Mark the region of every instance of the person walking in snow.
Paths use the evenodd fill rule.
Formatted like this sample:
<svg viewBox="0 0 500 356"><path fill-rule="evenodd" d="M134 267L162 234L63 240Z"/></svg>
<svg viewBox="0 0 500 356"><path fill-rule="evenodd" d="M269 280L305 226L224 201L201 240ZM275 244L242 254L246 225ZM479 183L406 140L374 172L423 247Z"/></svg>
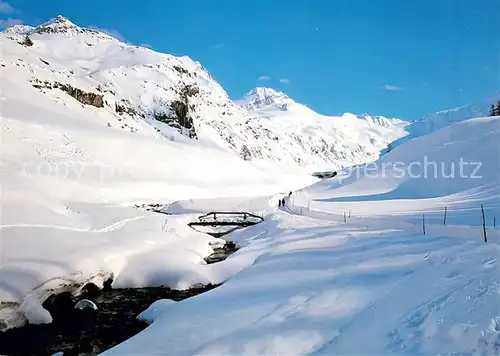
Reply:
<svg viewBox="0 0 500 356"><path fill-rule="evenodd" d="M285 207L285 197L283 197L281 201L282 208L283 207Z"/></svg>
<svg viewBox="0 0 500 356"><path fill-rule="evenodd" d="M282 205L282 201L280 198L278 201L278 206L280 209Z"/></svg>

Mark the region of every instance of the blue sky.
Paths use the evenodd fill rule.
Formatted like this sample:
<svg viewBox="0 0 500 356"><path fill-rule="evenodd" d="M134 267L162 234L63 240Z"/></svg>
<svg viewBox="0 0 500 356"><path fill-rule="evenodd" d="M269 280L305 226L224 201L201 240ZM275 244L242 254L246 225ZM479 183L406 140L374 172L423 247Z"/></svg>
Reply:
<svg viewBox="0 0 500 356"><path fill-rule="evenodd" d="M201 62L224 87L232 98L240 98L254 86L268 86L285 92L297 101L325 114L339 114L345 112L364 113L415 119L427 113L476 102L500 91L500 0L210 0L93 0L79 1L57 0L0 0L0 25L18 22L37 24L61 14L80 26L104 29L134 44L146 44L158 51L188 56Z"/></svg>

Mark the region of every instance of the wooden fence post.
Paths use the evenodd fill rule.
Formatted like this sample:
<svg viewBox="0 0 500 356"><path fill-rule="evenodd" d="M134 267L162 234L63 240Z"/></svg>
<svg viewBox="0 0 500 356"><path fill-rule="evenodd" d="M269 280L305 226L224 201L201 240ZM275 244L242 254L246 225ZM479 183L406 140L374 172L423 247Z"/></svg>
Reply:
<svg viewBox="0 0 500 356"><path fill-rule="evenodd" d="M487 242L486 225L485 218L484 207L482 203L481 205L482 215L483 225L483 229L484 241Z"/></svg>
<svg viewBox="0 0 500 356"><path fill-rule="evenodd" d="M447 212L447 208L445 205L444 220L444 225L446 225Z"/></svg>
<svg viewBox="0 0 500 356"><path fill-rule="evenodd" d="M424 235L426 234L425 223L425 214L423 214L422 225L423 229L423 233Z"/></svg>

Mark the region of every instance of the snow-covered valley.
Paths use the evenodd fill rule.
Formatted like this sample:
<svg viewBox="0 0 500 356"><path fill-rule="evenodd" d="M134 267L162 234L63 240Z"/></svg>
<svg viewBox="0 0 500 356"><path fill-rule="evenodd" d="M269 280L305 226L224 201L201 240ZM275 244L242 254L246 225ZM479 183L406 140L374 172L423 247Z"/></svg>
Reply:
<svg viewBox="0 0 500 356"><path fill-rule="evenodd" d="M77 295L84 285L113 279L112 288L168 287L181 290L200 285L224 283L216 289L180 302L159 300L139 317L152 324L136 336L104 353L109 355L190 354L500 354L500 330L498 244L500 236L500 117L428 119L419 124L377 116L347 114L337 117L324 116L270 88L255 88L242 100L233 101L202 66L187 57L177 57L126 44L103 33L78 27L63 17L38 27L16 26L0 33L1 205L0 248L0 332L27 324L51 323L52 317L41 305L49 296L67 291ZM207 265L204 259L226 242L192 229L186 224L211 211L245 211L264 216L264 223L233 232L226 236L242 248L222 262ZM134 208L134 204L165 203L163 214ZM313 171L338 171L337 177L320 181L310 175ZM285 196L286 206L279 210L277 201ZM481 204L486 212L483 231Z"/></svg>

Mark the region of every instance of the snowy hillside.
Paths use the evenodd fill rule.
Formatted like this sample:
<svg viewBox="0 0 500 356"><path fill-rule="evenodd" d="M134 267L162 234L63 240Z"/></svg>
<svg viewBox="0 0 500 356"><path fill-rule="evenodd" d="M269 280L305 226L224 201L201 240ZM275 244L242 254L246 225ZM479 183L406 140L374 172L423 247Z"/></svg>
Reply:
<svg viewBox="0 0 500 356"><path fill-rule="evenodd" d="M139 316L152 324L148 329L103 354L234 355L278 354L291 355L388 355L500 355L500 313L498 305L500 229L493 227L493 218L500 215L500 162L497 154L500 141L500 117L485 117L460 122L397 147L367 170L353 169L351 175L324 180L293 194L285 208L269 212L263 224L232 234L232 239L244 247L225 261L209 267L215 275L230 271L231 277L220 287L208 293L177 303L166 300L156 302ZM219 199L177 202L174 211L202 211L211 206L232 208L236 201ZM480 204L485 207L488 244L483 241ZM437 177L431 169L426 177L423 164L426 160L438 163ZM261 208L271 202L264 199L253 199L247 203L254 210L260 201ZM454 177L449 177L452 163L457 165ZM443 224L444 207L448 207L447 224ZM460 161L466 162L463 171L457 168ZM421 230L424 213L426 232ZM445 174L440 172L441 163L446 166ZM479 171L473 162L481 162Z"/></svg>
<svg viewBox="0 0 500 356"><path fill-rule="evenodd" d="M303 190L302 195L297 201L307 205L303 200L309 200L314 209L333 211L340 215L349 210L355 216L364 218L397 215L403 221L416 221L421 223L423 213L429 222L434 221L441 222L443 218L444 208L448 209L448 222L453 224L476 225L481 224L481 203L487 210L488 225L492 225L494 218L500 219L500 162L498 154L500 150L500 117L487 117L467 120L456 123L430 134L419 137L400 146L383 156L380 160L367 165L345 170L333 179L325 180Z"/></svg>
<svg viewBox="0 0 500 356"><path fill-rule="evenodd" d="M16 26L7 29L1 34L3 71L9 72L15 69L17 84L36 89L59 105L67 105L76 99L83 104L82 108L99 116L101 125L144 135L182 141L197 139L205 144L234 151L246 160L278 162L288 168L305 167L309 170L330 170L374 160L388 143L405 134L401 120L345 115L339 118L322 116L295 102L284 94L270 89L258 88L251 92L242 106L235 104L221 87L200 64L188 58L159 53L146 48L128 45L108 35L92 29L81 28L60 16L38 27Z"/></svg>
<svg viewBox="0 0 500 356"><path fill-rule="evenodd" d="M490 106L500 100L500 94L490 97L479 103L466 105L451 109L441 111L424 116L423 118L408 125L405 129L408 133L408 135L401 138L392 144L393 148L411 139L428 134L455 123L470 119L470 118L479 117L490 115Z"/></svg>

